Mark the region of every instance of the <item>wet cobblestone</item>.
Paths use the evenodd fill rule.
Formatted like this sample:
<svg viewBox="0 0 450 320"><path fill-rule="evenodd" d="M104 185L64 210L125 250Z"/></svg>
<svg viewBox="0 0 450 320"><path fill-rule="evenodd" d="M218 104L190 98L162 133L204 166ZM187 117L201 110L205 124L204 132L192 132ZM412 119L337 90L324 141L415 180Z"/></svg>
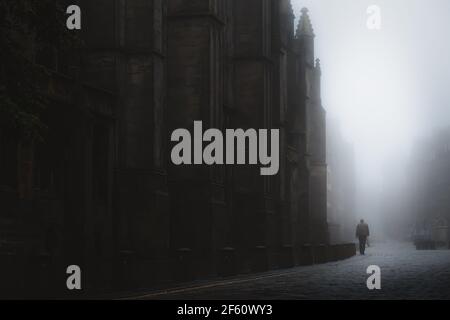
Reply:
<svg viewBox="0 0 450 320"><path fill-rule="evenodd" d="M143 296L144 299L204 299L209 300L276 299L287 299L291 300L302 299L450 299L450 250L418 251L410 244L378 244L368 249L365 256L358 255L348 260L320 265L301 267L249 277L243 277L216 283L200 285L188 290L181 290L171 293ZM369 291L366 285L368 276L366 270L371 265L378 265L381 269L381 290Z"/></svg>

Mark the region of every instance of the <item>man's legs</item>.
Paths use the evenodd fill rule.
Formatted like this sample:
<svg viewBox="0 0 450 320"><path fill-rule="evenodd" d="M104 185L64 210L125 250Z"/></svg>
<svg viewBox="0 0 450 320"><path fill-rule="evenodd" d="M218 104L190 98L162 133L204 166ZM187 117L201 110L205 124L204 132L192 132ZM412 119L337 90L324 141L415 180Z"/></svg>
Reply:
<svg viewBox="0 0 450 320"><path fill-rule="evenodd" d="M366 238L367 237L359 237L360 253L362 255L366 254L365 253L366 239Z"/></svg>

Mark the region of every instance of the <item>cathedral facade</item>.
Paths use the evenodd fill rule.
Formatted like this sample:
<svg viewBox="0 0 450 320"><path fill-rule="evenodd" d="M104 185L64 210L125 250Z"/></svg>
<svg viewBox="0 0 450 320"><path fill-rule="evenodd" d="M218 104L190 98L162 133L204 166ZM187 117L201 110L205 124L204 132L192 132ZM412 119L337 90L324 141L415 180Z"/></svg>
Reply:
<svg viewBox="0 0 450 320"><path fill-rule="evenodd" d="M86 288L130 288L147 287L173 281L187 281L197 278L255 272L325 261L328 242L327 207L326 115L320 99L321 66L314 53L314 31L306 8L302 10L298 25L294 26L295 17L289 0L99 0L95 1L79 0L83 15L82 37L85 44L78 67L70 67L62 80L50 82L46 87L56 104L65 106L67 112L59 111L66 122L50 127L54 138L35 148L40 160L30 179L21 181L45 181L45 192L34 192L28 197L18 197L10 208L26 202L30 212L20 216L23 222L33 215L32 223L25 222L30 245L24 245L29 256L35 256L45 275L55 275L52 271L67 264L78 264L86 273ZM170 161L170 133L177 128L193 129L194 121L202 121L204 128L280 129L280 172L274 176L261 176L257 167L245 165L217 166L175 166ZM75 91L77 99L69 98Z"/></svg>

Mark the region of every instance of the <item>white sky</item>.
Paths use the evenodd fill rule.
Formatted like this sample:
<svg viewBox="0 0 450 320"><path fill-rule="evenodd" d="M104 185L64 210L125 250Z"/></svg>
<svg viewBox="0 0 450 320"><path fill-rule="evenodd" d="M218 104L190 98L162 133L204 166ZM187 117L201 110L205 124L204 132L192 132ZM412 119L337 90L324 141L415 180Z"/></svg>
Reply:
<svg viewBox="0 0 450 320"><path fill-rule="evenodd" d="M380 188L384 179L383 171L386 161L405 161L402 156L420 135L432 128L450 124L450 45L450 0L292 0L295 13L299 18L301 7L307 7L316 33L316 56L321 59L323 74L323 102L329 116L340 121L346 139L354 143L357 159L360 185ZM368 17L366 10L371 5L378 5L381 9L382 26L380 31L370 31L366 25Z"/></svg>

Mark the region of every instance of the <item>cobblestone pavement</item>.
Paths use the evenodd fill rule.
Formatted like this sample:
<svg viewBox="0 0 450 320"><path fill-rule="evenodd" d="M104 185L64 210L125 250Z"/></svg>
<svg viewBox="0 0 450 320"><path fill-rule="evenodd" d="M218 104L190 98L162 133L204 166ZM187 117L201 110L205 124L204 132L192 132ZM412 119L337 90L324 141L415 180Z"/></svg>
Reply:
<svg viewBox="0 0 450 320"><path fill-rule="evenodd" d="M281 271L203 284L187 288L139 297L141 299L184 299L195 300L199 299L212 300L270 299L279 300L287 299L291 300L302 299L450 299L450 250L418 251L410 244L379 244L367 249L366 256L359 255L348 260L320 265L302 267ZM378 265L381 269L381 290L369 291L366 285L367 278L366 269L372 265Z"/></svg>

